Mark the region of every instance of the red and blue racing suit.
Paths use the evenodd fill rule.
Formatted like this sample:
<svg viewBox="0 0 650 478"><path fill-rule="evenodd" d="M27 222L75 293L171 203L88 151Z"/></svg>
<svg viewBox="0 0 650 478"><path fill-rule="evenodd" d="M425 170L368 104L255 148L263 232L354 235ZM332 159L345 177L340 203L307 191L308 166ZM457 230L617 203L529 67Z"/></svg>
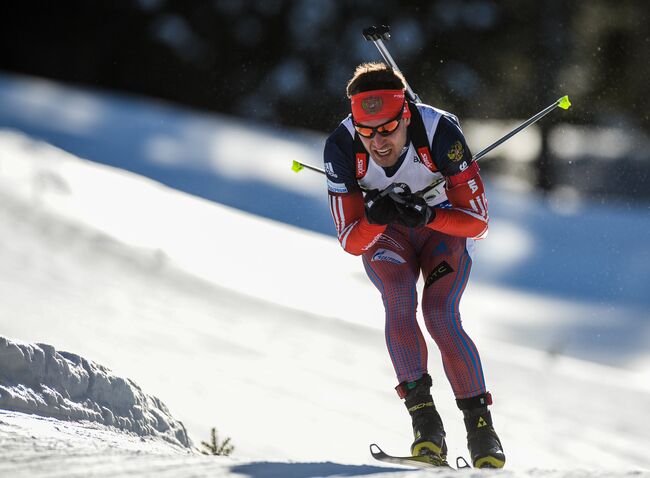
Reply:
<svg viewBox="0 0 650 478"><path fill-rule="evenodd" d="M327 139L324 152L330 208L340 242L345 251L354 255L361 255L367 275L381 293L385 309L385 333L387 346L399 383L415 381L427 372L427 345L416 318L418 293L415 287L421 271L423 275L422 312L426 328L440 350L445 371L457 399L476 396L486 391L481 361L476 346L462 327L459 305L470 274L474 241L486 237L488 226L488 207L478 165L471 160L471 153L455 116L427 105L417 104L429 140L433 163L425 164L418 155L410 139L396 164L389 168L381 168L371 159L364 164L355 156L354 131L350 117L346 118ZM435 208L435 217L426 227L410 228L395 224L385 225L370 224L364 214L364 190L383 189L393 182L406 183L413 192L438 184L424 196L429 206Z"/></svg>

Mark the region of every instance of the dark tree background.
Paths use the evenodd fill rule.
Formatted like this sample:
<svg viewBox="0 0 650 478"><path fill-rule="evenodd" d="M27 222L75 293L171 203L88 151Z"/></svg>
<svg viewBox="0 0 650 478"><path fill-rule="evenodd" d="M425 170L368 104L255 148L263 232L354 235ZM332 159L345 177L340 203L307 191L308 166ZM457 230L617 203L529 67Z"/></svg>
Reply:
<svg viewBox="0 0 650 478"><path fill-rule="evenodd" d="M357 63L380 58L373 45L362 40L361 29L372 24L391 24L393 38L388 46L413 88L425 101L457 114L461 118L526 118L566 93L576 106L562 115L550 115L542 124L544 146L538 161L537 186L547 190L560 183L558 170L548 148L548 133L559 122L609 127L650 134L650 3L645 0L534 1L530 0L381 1L273 0L84 0L49 1L23 0L4 7L0 19L0 69L48 77L64 81L162 98L197 108L286 125L329 132L348 110L343 88ZM616 158L636 180L647 178L649 160L647 139L641 139L625 157Z"/></svg>

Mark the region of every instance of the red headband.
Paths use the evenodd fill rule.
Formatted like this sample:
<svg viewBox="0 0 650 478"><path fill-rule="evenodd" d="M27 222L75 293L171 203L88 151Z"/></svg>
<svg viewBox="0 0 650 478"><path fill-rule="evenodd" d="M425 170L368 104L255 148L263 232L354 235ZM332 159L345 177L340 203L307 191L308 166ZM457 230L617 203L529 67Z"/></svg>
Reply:
<svg viewBox="0 0 650 478"><path fill-rule="evenodd" d="M399 114L401 108L404 107L403 117L407 119L410 115L403 90L373 90L356 94L351 97L351 108L354 121L362 124L368 121L379 119L384 119L388 120L395 117Z"/></svg>

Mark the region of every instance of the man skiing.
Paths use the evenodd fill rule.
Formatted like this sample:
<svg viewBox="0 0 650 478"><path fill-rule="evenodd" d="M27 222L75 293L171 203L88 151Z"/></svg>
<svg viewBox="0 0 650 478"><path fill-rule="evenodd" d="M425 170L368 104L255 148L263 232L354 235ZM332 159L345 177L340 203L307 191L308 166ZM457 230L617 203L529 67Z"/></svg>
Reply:
<svg viewBox="0 0 650 478"><path fill-rule="evenodd" d="M381 293L385 309L385 332L388 349L397 377L397 391L410 413L415 439L411 447L412 455L430 455L441 463L446 463L445 431L430 391L432 380L427 371L427 345L416 319L417 299L416 284L421 270L425 281L422 297L422 311L427 330L440 350L446 375L451 384L458 406L463 412L472 463L476 468L505 466L505 456L490 415L491 396L486 389L479 353L460 323L459 303L469 277L474 241L485 237L488 227L487 202L477 163L473 161L457 119L454 115L427 105L413 103L405 99L406 83L401 73L382 63L366 63L358 66L346 89L352 112L326 140L324 156L330 208L340 243L346 252L361 256L367 275Z"/></svg>

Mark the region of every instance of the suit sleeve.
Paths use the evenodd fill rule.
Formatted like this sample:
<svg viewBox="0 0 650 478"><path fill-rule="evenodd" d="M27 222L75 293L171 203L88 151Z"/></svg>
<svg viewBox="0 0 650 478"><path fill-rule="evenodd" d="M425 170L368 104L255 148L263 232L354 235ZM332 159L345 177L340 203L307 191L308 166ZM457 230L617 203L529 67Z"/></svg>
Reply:
<svg viewBox="0 0 650 478"><path fill-rule="evenodd" d="M451 204L452 208L437 208L435 219L426 227L454 236L481 239L487 236L489 218L488 213L488 205L483 182L480 175L478 164L472 160L472 155L469 149L457 119L452 116L443 116L440 121L433 140L432 150L437 167L445 177L447 198Z"/></svg>
<svg viewBox="0 0 650 478"><path fill-rule="evenodd" d="M365 216L363 195L359 190L358 192L347 194L338 194L328 193L331 212L337 232L338 240L345 251L354 255L360 255L373 246L388 226L371 224L367 220Z"/></svg>
<svg viewBox="0 0 650 478"><path fill-rule="evenodd" d="M454 236L482 239L487 236L489 219L488 212L488 205L483 183L479 173L478 163L473 163L466 170L453 176L446 177L446 193L452 207L448 209L440 208L436 209L436 215L433 221L429 223L426 227Z"/></svg>
<svg viewBox="0 0 650 478"><path fill-rule="evenodd" d="M353 151L353 142L348 132L341 125L326 141L324 152L324 161L327 178L329 206L337 233L338 240L345 251L354 255L361 255L377 241L387 226L370 224L365 217L365 212L363 194L356 180Z"/></svg>

